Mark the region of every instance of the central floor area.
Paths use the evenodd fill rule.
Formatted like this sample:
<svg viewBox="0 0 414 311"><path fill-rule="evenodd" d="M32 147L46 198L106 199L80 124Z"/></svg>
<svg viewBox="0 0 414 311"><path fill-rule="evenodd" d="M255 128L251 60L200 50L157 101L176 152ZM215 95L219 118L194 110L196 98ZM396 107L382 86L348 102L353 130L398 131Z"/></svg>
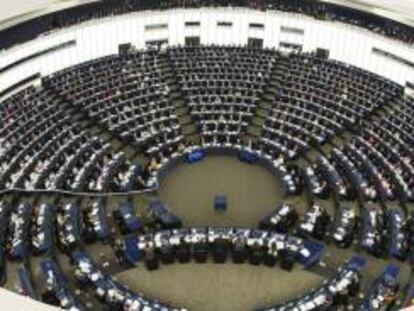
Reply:
<svg viewBox="0 0 414 311"><path fill-rule="evenodd" d="M259 220L279 204L285 201L282 189L278 177L260 165L253 165L241 162L234 156L209 155L203 161L192 164L183 163L172 170L161 183L158 195L164 203L168 205L175 214L179 215L188 226L204 226L208 225L219 226L231 226L256 227ZM213 207L213 201L216 194L226 195L228 199L228 210L223 213L216 212Z"/></svg>
<svg viewBox="0 0 414 311"><path fill-rule="evenodd" d="M191 263L177 264L162 266L159 270L151 272L145 269L144 265L117 275L117 279L123 284L134 290L138 290L147 296L170 302L176 305L199 311L241 311L254 310L259 307L269 306L282 302L322 284L323 278L315 274L302 270L298 267L291 272L284 271L278 267L271 268L264 266L254 266L247 264L216 264L212 263L202 264Z"/></svg>

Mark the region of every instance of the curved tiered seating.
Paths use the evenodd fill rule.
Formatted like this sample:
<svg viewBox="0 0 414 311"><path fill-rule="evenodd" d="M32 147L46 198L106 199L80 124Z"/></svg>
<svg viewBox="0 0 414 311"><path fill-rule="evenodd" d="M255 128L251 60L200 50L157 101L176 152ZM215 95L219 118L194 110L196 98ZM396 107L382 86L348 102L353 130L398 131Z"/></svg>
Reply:
<svg viewBox="0 0 414 311"><path fill-rule="evenodd" d="M336 178L329 181L329 185L335 185L334 181L342 178L349 188L357 197L360 201L373 200L379 200L384 201L397 199L401 202L413 202L414 174L414 163L411 148L413 141L410 133L413 129L408 121L410 116L406 111L410 111L410 98L398 100L391 105L387 106L388 113L379 117L375 117L372 121L363 123L363 127L351 138L349 142L339 149L335 148L331 151L330 155L333 160L333 168L339 173Z"/></svg>
<svg viewBox="0 0 414 311"><path fill-rule="evenodd" d="M105 308L114 308L118 310L183 310L185 309L168 307L153 300L149 300L119 284L98 265L83 249L83 241L88 239L89 243L99 240L104 241L108 239L109 227L103 201L93 201L84 210L76 200L64 204L56 204L43 203L33 207L27 203L16 205L0 202L0 225L0 240L5 241L0 246L0 280L2 285L6 279L5 270L5 258L6 252L10 260L18 261L27 260L16 267L16 283L20 294L57 306L65 310L83 310L87 308L79 295L73 292L73 287L68 280L69 276L61 270L56 256L58 248L54 249L56 233L58 246L69 257L74 268L74 275L83 289L88 288L92 289L99 301L103 303ZM39 266L36 279L32 279L34 268L28 265L30 254L30 248L40 260L36 261ZM56 215L56 228L53 224ZM93 240L87 237L92 236Z"/></svg>
<svg viewBox="0 0 414 311"><path fill-rule="evenodd" d="M240 137L250 123L256 109L258 100L266 85L275 62L275 52L269 50L247 49L232 47L196 47L174 48L168 49L168 55L173 64L190 113L206 142L215 141L222 143L228 142L234 144L240 141Z"/></svg>
<svg viewBox="0 0 414 311"><path fill-rule="evenodd" d="M160 262L170 264L176 260L181 263L188 262L193 258L197 262L206 262L210 254L215 263L225 263L230 255L234 263L241 263L247 261L251 264L257 265L263 263L274 266L278 258L281 262L281 266L285 269L290 270L296 261L306 266L310 266L316 263L323 253L323 247L316 243L310 242L294 236L256 229L224 228L209 228L188 228L165 230L145 234L135 237L126 237L122 243L122 249L119 253L123 260L133 265L139 261L144 261L148 269L153 270L157 268Z"/></svg>
<svg viewBox="0 0 414 311"><path fill-rule="evenodd" d="M97 137L91 135L82 123L72 117L73 110L67 109L50 90L30 88L18 93L0 104L7 112L3 126L0 130L0 140L2 144L0 155L2 162L0 169L0 185L2 189L25 189L29 190L44 189L51 189L86 192L91 191L98 191L103 192L124 190L126 184L134 184L128 188L138 189L136 173L127 173L133 168L121 153L113 156L110 145L105 145L103 141ZM119 173L126 176L121 180L117 179ZM17 102L14 106L10 105Z"/></svg>
<svg viewBox="0 0 414 311"><path fill-rule="evenodd" d="M332 310L335 306L346 305L348 299L354 296L358 293L362 278L360 271L364 265L357 264L355 259L351 259L351 260L338 269L334 277L326 281L326 284L315 290L301 297L277 306L270 308L263 309L261 310L276 311L289 311L304 310L308 311L315 310Z"/></svg>
<svg viewBox="0 0 414 311"><path fill-rule="evenodd" d="M91 288L97 298L109 308L125 310L131 311L136 310L143 310L147 309L152 310L169 310L173 311L186 310L179 308L174 308L163 305L155 301L151 301L146 299L139 294L132 291L116 282L113 278L103 272L95 262L83 251L76 251L71 254L72 262L75 267L75 276L79 282L84 287Z"/></svg>
<svg viewBox="0 0 414 311"><path fill-rule="evenodd" d="M177 144L182 138L180 124L173 105L170 101L170 88L167 80L171 74L167 66L165 56L151 51L119 56L115 55L109 56L82 64L54 74L44 82L51 86L73 105L80 108L91 118L119 137L125 142L148 151L154 146L161 143L166 145Z"/></svg>
<svg viewBox="0 0 414 311"><path fill-rule="evenodd" d="M324 144L336 135L351 127L396 96L402 92L397 85L378 76L338 62L323 60L311 54L290 54L292 55L279 57L277 66L278 80L278 87L263 128L263 138L280 143L297 154L303 154L310 150L311 146L317 147ZM268 144L266 139L261 142Z"/></svg>
<svg viewBox="0 0 414 311"><path fill-rule="evenodd" d="M132 143L150 155L170 156L184 139L170 92L170 83L176 75L191 115L200 129L202 146L244 146L245 133L256 113L260 97L272 85L276 88L275 97L265 117L261 135L253 148L276 160L282 157L288 161L293 160L314 148L319 148L346 130L351 130L384 106L394 113L372 120L346 144L335 149L325 157L321 157L314 166L305 170L307 184L317 196L324 197L328 192L339 200L356 198L360 201L398 199L404 202L414 200L414 164L409 146L413 144L409 119L414 113L412 102L401 97L401 88L389 81L360 69L330 60L323 60L311 54L282 55L275 51L229 47L201 47L169 48L166 53L156 51L136 52L124 55L112 55L69 68L43 79L43 88L27 88L1 103L7 121L0 131L0 138L3 143L0 185L5 189L51 189L78 192L117 192L137 190L147 183L141 177L142 171L139 163L130 163L123 152L114 153L110 144L90 134L86 125L68 115L79 110L128 144ZM281 175L295 175L288 163L280 166ZM297 188L286 182L288 193L295 193ZM69 101L71 105L55 105L63 100ZM272 74L277 76L276 81L271 81Z"/></svg>
<svg viewBox="0 0 414 311"><path fill-rule="evenodd" d="M76 200L63 204L41 204L32 206L28 204L14 205L16 209L8 208L6 203L0 204L0 221L18 218L17 226L11 226L9 232L1 231L0 238L6 238L8 254L13 256L9 259L18 260L27 259L30 254L30 236L25 235L22 229L32 227L31 245L35 256L46 256L39 262L45 285L40 292L32 281L29 268L22 264L18 270L19 282L22 292L33 297L40 293L43 301L59 306L64 309L83 310L83 303L73 292L56 260L52 257L54 245L53 233L56 232L60 248L66 255L71 257L71 262L75 269L75 276L82 289L90 288L97 298L107 307L129 310L140 310L138 306L147 306L148 310L168 310L157 302L151 301L119 284L101 268L83 248L84 242L93 243L97 241L107 242L111 231L104 200L92 200L83 209ZM308 267L313 265L321 258L323 246L308 240L279 232L287 232L297 217L294 206L285 204L263 219L262 226L274 231L233 228L215 228L211 227L171 229L128 235L113 245L118 245L117 254L126 267L130 267L142 260L149 270L157 269L160 263L170 264L176 261L183 263L193 260L199 263L207 262L209 258L217 263L224 263L230 258L233 263L247 262L253 265L265 264L272 267L279 261L283 269L290 270L296 261ZM268 310L303 310L298 306L305 306L306 310L318 310L322 306L328 310L332 306L346 305L349 297L353 297L360 281L360 265L356 259L338 270L337 274L322 287L300 298ZM379 236L384 239L383 250L400 259L404 259L403 252L408 246L405 228L405 216L400 209L386 210L387 218L380 230L378 216L373 220L372 214L381 211L377 206L364 206L362 213L362 227L361 246L369 245L368 251L376 253L368 240L374 238L373 230L384 231ZM352 228L355 224L355 215L349 215L353 210L345 206L336 215L332 236L339 246L352 242ZM136 216L134 205L129 201L120 204L115 210L116 220L126 228L125 233L136 232L145 226ZM149 204L151 226L155 226L152 219L165 228L173 224L182 225L171 217L167 217L161 222L162 215L167 215L168 211L161 202L156 200ZM325 226L327 221L316 221L324 212L319 208L313 207L305 214L298 227L304 236L313 236L313 232L325 232L320 230L310 231L304 229L318 222ZM388 297L382 281L374 286L367 301L375 304L374 300L380 303L388 303L380 297ZM57 222L56 229L52 223L56 212Z"/></svg>
<svg viewBox="0 0 414 311"><path fill-rule="evenodd" d="M402 88L394 83L360 69L310 54L284 55L276 51L237 47L203 46L199 47L171 47L166 50L133 52L123 55L111 55L66 69L43 79L43 86L27 88L0 102L0 113L4 121L0 126L0 190L11 194L10 203L0 202L0 284L5 283L9 268L18 274L10 276L24 294L67 309L84 310L83 297L73 290L73 280L62 264L69 258L82 290L90 289L107 310L177 310L149 300L121 285L110 275L111 271L132 267L141 260L149 270L157 269L160 264L213 261L217 263L226 262L275 265L278 259L283 270L291 270L296 261L308 267L320 262L318 269L326 269L326 263L320 260L324 247L318 239L344 249L340 252L365 251L377 257L403 261L412 257L414 220L410 205L414 200L414 181L413 134L414 100L402 95ZM276 175L286 196L299 195L305 187L309 206L302 214L293 204L283 204L263 218L256 229L200 227L183 229L183 221L161 202L151 199L163 176L179 163L195 163L212 154L231 155L250 165L259 164ZM353 261L339 270L326 284L311 293L269 310L333 310L347 304L355 285L360 282L359 266ZM388 305L380 297L390 292L395 296L396 287L381 280L375 283L361 308L376 309L375 305ZM133 192L145 189L139 193L149 204L142 217L138 215L132 193L122 194L122 199L110 198L113 192ZM18 196L22 192L38 195L32 202ZM47 192L56 196L53 202L37 194ZM199 132L186 131L195 125ZM360 306L353 297L351 304ZM102 247L106 252L93 252ZM114 209L107 207L115 201ZM354 243L359 247L349 248Z"/></svg>

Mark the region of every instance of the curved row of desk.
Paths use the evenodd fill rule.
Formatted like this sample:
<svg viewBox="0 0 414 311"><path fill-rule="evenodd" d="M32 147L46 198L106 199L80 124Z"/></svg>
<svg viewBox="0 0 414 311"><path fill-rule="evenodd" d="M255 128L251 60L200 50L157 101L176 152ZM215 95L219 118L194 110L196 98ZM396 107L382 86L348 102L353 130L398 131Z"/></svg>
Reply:
<svg viewBox="0 0 414 311"><path fill-rule="evenodd" d="M206 144L187 147L183 152L174 152L168 158L164 158L157 169L153 172L151 177L148 181L148 188L157 188L162 182L165 177L177 166L186 163L190 164L203 160L205 156L214 155L225 155L237 157L240 161L251 164L257 164L262 166L276 175L280 180L285 193L288 194L297 194L302 190L299 181L299 172L297 167L286 164L283 158L276 159L269 155L258 150L254 150L250 147L238 144L220 144Z"/></svg>
<svg viewBox="0 0 414 311"><path fill-rule="evenodd" d="M324 250L324 246L318 243L290 235L257 229L200 227L198 228L187 228L166 230L135 236L127 236L123 242L123 256L126 262L133 265L140 261L146 262L148 269L156 269L160 263L169 264L175 262L189 262L193 257L196 263L205 263L211 255L215 263L225 263L230 255L235 263L249 262L255 265L263 263L273 267L276 263L276 259L280 258L282 267L290 270L296 261L307 267L314 265L322 257Z"/></svg>

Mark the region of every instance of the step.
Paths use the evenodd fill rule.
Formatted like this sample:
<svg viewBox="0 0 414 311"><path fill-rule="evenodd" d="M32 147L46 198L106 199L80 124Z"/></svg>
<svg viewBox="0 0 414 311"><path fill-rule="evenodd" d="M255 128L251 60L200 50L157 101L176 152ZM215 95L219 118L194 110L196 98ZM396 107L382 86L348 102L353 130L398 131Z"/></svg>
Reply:
<svg viewBox="0 0 414 311"><path fill-rule="evenodd" d="M254 117L251 122L250 125L253 126L259 127L261 129L265 122L265 119L263 118L258 117Z"/></svg>
<svg viewBox="0 0 414 311"><path fill-rule="evenodd" d="M192 125L193 125L193 123L192 118L188 115L179 115L179 119L180 123L181 126Z"/></svg>
<svg viewBox="0 0 414 311"><path fill-rule="evenodd" d="M247 131L247 134L245 135L250 135L256 137L260 137L262 129L260 129L262 128L255 125L250 125Z"/></svg>
<svg viewBox="0 0 414 311"><path fill-rule="evenodd" d="M310 163L315 163L316 160L322 155L326 155L325 151L322 148L322 152L317 150L313 148L309 151L308 151L304 157L306 161L308 161Z"/></svg>
<svg viewBox="0 0 414 311"><path fill-rule="evenodd" d="M269 112L269 110L267 109L260 108L259 109L258 108L256 112L256 116L257 118L261 118L265 119L268 116Z"/></svg>
<svg viewBox="0 0 414 311"><path fill-rule="evenodd" d="M250 141L252 142L256 142L260 139L260 135L259 135L252 133L246 132L245 134L244 132L244 137L242 138L243 142L243 143L247 145Z"/></svg>
<svg viewBox="0 0 414 311"><path fill-rule="evenodd" d="M175 110L177 114L182 115L186 115L190 116L189 111L189 109L184 105L175 105L176 109Z"/></svg>
<svg viewBox="0 0 414 311"><path fill-rule="evenodd" d="M273 108L274 103L272 102L274 101L268 101L265 99L263 99L260 104L259 107L260 110L267 111L272 108Z"/></svg>
<svg viewBox="0 0 414 311"><path fill-rule="evenodd" d="M175 112L177 113L181 127L182 133L187 140L199 141L201 138L198 130L196 125L191 117L190 110L186 104L185 98L183 95L180 84L179 84L174 65L171 63L167 53L166 58L168 66L172 75L170 81L170 87L174 90L174 94L170 94L170 98L175 108Z"/></svg>
<svg viewBox="0 0 414 311"><path fill-rule="evenodd" d="M182 131L183 135L195 135L199 133L197 128L195 124L191 123L193 124L187 124L182 126Z"/></svg>

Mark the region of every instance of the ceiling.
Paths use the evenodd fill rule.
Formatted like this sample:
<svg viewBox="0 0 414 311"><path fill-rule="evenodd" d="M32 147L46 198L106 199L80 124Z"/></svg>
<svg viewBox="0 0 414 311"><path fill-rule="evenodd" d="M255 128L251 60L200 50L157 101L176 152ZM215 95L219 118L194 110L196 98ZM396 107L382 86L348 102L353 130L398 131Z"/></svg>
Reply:
<svg viewBox="0 0 414 311"><path fill-rule="evenodd" d="M414 27L414 0L321 0L324 2L333 3L347 6L369 12L402 22L410 25Z"/></svg>
<svg viewBox="0 0 414 311"><path fill-rule="evenodd" d="M0 28L5 28L10 25L18 23L32 17L41 15L51 11L58 10L84 3L94 2L99 0L0 0ZM339 4L367 11L403 22L414 26L414 0L319 0L321 1Z"/></svg>
<svg viewBox="0 0 414 311"><path fill-rule="evenodd" d="M87 3L96 2L101 0L0 0L0 29L4 29L8 27L19 23L28 19L46 14L55 11Z"/></svg>

